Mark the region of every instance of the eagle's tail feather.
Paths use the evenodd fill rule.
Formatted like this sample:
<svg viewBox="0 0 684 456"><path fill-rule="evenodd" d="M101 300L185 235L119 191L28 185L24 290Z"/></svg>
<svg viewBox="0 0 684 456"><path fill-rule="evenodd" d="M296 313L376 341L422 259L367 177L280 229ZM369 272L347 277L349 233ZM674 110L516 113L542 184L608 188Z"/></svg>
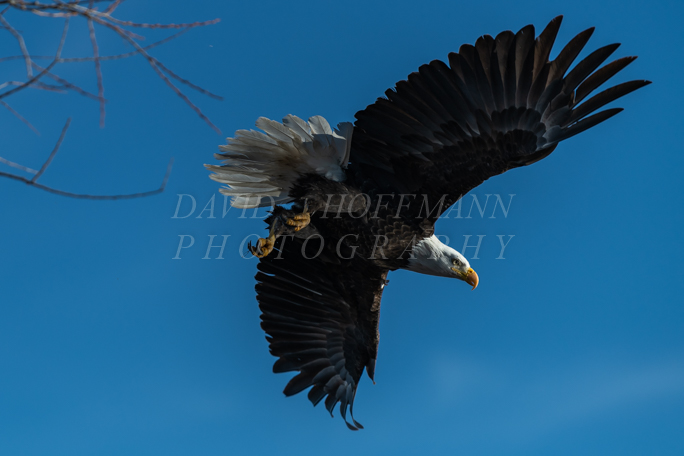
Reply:
<svg viewBox="0 0 684 456"><path fill-rule="evenodd" d="M224 160L222 165L204 165L215 173L210 176L213 180L226 184L220 191L224 194L232 196L231 205L238 208L255 208L291 202L290 191L298 179L304 174L318 174L335 181L344 180L344 169L348 163L353 129L351 123L341 123L334 131L322 116L311 117L308 123L294 115L287 115L281 123L262 117L257 120L256 126L264 132L249 130L237 130L235 138L229 138L227 145L220 146L221 153L215 155L217 159Z"/></svg>

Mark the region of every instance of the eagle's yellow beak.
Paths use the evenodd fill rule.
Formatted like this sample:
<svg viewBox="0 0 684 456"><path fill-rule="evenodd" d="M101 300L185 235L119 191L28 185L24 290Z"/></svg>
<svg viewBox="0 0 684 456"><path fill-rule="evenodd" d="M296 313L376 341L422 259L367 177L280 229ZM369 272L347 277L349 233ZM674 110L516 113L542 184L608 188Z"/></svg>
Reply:
<svg viewBox="0 0 684 456"><path fill-rule="evenodd" d="M476 272L471 268L469 268L464 280L467 283L473 287L472 290L473 290L477 287L479 282L479 278Z"/></svg>
<svg viewBox="0 0 684 456"><path fill-rule="evenodd" d="M454 272L458 274L460 279L473 286L472 291L477 287L479 282L479 278L476 272L470 267L467 272L463 273L456 268L451 268Z"/></svg>

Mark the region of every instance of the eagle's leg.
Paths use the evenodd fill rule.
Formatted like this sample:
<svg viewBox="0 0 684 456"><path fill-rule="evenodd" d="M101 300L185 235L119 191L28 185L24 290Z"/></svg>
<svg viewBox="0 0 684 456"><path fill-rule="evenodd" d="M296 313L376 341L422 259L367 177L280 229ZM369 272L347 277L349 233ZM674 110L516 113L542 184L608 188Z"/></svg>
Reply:
<svg viewBox="0 0 684 456"><path fill-rule="evenodd" d="M308 205L305 203L302 213L294 215L294 216L286 218L285 223L290 226L294 226L294 231L298 231L306 227L310 223L311 219L311 214L308 209Z"/></svg>
<svg viewBox="0 0 684 456"><path fill-rule="evenodd" d="M279 217L274 217L269 228L269 234L267 238L259 238L256 245L254 247L249 241L248 248L253 255L262 258L270 254L274 247L275 242L278 236L280 236L286 229L283 225Z"/></svg>

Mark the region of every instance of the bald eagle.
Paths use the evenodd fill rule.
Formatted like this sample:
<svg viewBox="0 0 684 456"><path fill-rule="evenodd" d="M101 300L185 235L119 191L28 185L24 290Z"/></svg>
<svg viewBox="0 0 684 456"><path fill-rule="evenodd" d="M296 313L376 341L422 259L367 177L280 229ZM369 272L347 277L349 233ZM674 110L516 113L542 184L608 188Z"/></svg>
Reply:
<svg viewBox="0 0 684 456"><path fill-rule="evenodd" d="M476 288L480 279L464 256L435 237L434 225L441 213L485 180L514 168L530 165L548 156L559 143L616 115L621 107L595 112L605 105L650 83L644 79L621 83L588 97L599 87L636 58L625 56L599 68L620 45L603 46L569 69L593 33L593 27L576 35L551 62L549 56L561 22L561 16L554 18L537 37L531 24L514 33L508 30L493 37L486 35L448 55L448 64L435 59L386 91L384 97L355 114L355 123L341 123L334 129L319 115L306 121L288 114L281 123L260 117L255 125L263 131L238 130L216 156L223 164L209 166L214 180L227 185L220 192L232 196L231 204L238 208L274 207L267 220L269 235L248 248L259 258L256 293L271 354L278 358L273 367L275 373L298 372L283 389L288 397L310 388L307 396L314 405L323 400L331 416L337 403L345 423L352 431L363 427L353 418L353 402L363 370L373 380L378 350L378 325L381 297L390 270L403 269L461 280Z"/></svg>

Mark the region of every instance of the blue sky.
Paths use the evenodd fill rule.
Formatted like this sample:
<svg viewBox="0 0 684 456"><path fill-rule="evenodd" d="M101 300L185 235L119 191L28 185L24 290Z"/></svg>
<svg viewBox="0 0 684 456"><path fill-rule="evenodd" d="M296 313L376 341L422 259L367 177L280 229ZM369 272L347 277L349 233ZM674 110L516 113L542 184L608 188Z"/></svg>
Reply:
<svg viewBox="0 0 684 456"><path fill-rule="evenodd" d="M140 192L157 187L172 156L176 162L165 194L129 201L86 201L56 196L0 178L0 453L9 455L246 454L412 454L419 452L489 455L640 454L684 454L684 345L682 197L682 63L681 3L672 1L479 2L258 2L127 1L120 7L118 17L143 22L183 22L221 18L220 24L193 31L152 53L180 75L226 98L220 102L186 91L224 133L218 136L175 96L140 58L103 63L107 108L106 128L98 128L98 104L78 96L26 91L7 100L42 132L38 137L7 111L0 111L1 157L38 169L49 153L67 117L74 117L64 144L40 182L68 191L99 194ZM203 165L234 130L252 127L257 117L323 115L333 123L346 121L421 64L446 55L482 35L534 24L539 32L558 13L566 15L557 42L562 44L588 26L598 27L586 49L621 41L616 56L640 56L617 79L650 79L655 83L618 102L626 111L602 125L563 143L548 159L487 181L473 192L482 204L487 195L513 196L508 215L491 218L493 196L483 218L476 210L466 219L473 197L465 196L462 218L439 221L437 228L460 251L465 235L485 235L477 259L470 260L481 279L475 292L461 282L400 271L392 273L383 298L376 386L364 376L356 398L355 416L367 429L353 434L302 395L286 399L281 391L290 376L273 374L253 289L256 260L240 258L240 240L264 230L260 219L241 218L235 209L222 216L223 200ZM53 53L60 25L46 19L36 25L14 13L6 17L25 32L32 53ZM75 23L64 53L73 56L90 53L84 24ZM58 72L96 91L91 64L77 64ZM222 259L204 259L210 235L229 235ZM190 217L173 218L181 194L193 195L198 207ZM102 54L128 50L115 35L100 34ZM192 236L196 242L174 261L181 235ZM3 63L4 79L19 78L23 66ZM18 52L7 32L0 43L2 56ZM215 219L197 215L216 194ZM500 261L498 235L514 236ZM178 215L190 212L187 196ZM142 30L149 40L160 35Z"/></svg>

